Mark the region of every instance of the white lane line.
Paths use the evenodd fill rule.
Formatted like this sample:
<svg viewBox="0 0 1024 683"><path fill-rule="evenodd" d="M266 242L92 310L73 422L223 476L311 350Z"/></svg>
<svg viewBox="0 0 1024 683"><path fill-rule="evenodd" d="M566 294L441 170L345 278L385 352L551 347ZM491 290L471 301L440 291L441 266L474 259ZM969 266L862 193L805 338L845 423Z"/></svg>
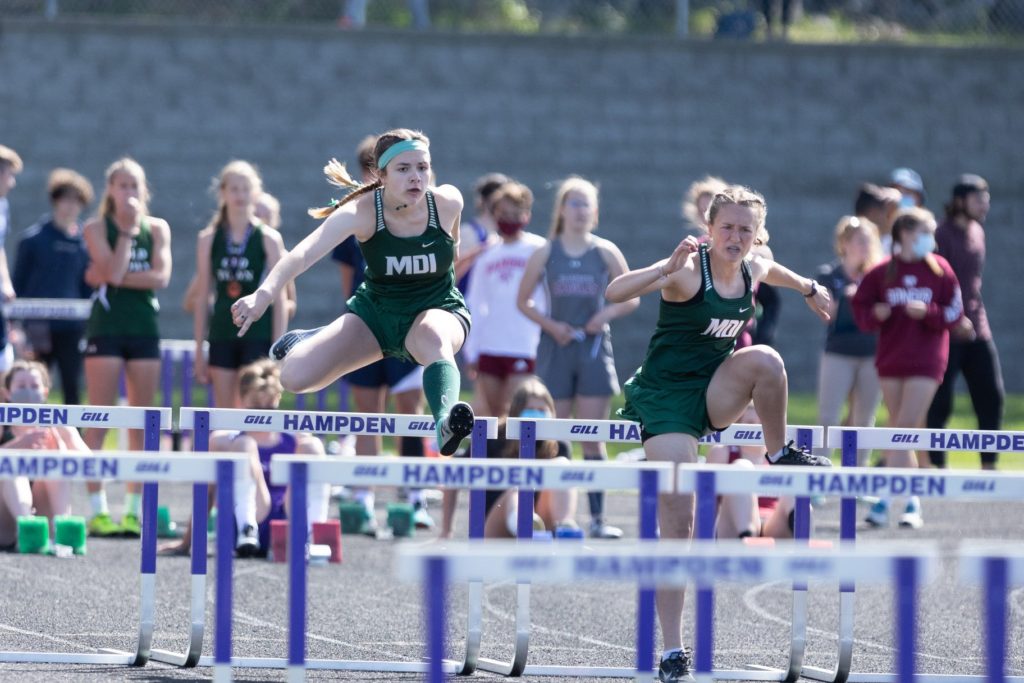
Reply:
<svg viewBox="0 0 1024 683"><path fill-rule="evenodd" d="M41 638L59 644L82 648L96 652L100 652L101 648L85 645L78 642L43 633L20 628L10 625L4 624L0 624L0 630L6 631L20 635Z"/></svg>
<svg viewBox="0 0 1024 683"><path fill-rule="evenodd" d="M601 647L614 649L633 653L637 652L635 646L626 647L619 644L581 635L580 633L545 627L533 623L531 618L531 632L540 632L550 635L577 639L582 642ZM511 581L506 581L495 584L489 585L484 590L483 608L493 616L508 622L514 622L514 614L502 611L492 604L488 594L494 589L516 585Z"/></svg>
<svg viewBox="0 0 1024 683"><path fill-rule="evenodd" d="M335 645L376 653L377 656L389 656L398 660L402 655L394 652L381 650L350 642L344 641L313 633L307 630L306 638L310 640L314 640ZM265 621L253 615L242 612L236 612L234 616L234 620L252 625L287 633L288 629L273 623Z"/></svg>
<svg viewBox="0 0 1024 683"><path fill-rule="evenodd" d="M771 588L781 587L787 585L789 581L778 581L752 587L744 592L743 601L745 606L760 617L771 622L789 627L791 627L791 622L787 619L782 618L762 608L756 603L756 599L762 592ZM895 647L877 642L854 638L853 643L858 645L874 648L896 653ZM838 634L833 631L808 626L807 631L827 638L834 641L838 641ZM918 651L917 657L941 661L949 663L949 655L934 655ZM958 654L956 659L967 662L981 662L983 657L971 657Z"/></svg>

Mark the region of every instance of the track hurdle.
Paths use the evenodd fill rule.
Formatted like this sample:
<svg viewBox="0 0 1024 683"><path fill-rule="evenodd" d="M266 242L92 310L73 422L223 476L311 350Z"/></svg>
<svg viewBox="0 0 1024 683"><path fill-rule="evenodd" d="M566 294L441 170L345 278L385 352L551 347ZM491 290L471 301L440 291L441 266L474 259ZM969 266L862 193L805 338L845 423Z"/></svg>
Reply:
<svg viewBox="0 0 1024 683"><path fill-rule="evenodd" d="M793 467L775 467L767 471L740 470L726 466L706 466L680 465L676 486L681 490L700 486L701 479L710 479L707 489L713 494L762 493L795 496L819 495L851 497L857 495L917 495L921 497L1017 501L1024 499L1024 473L969 472L899 468L862 468L852 467L833 470ZM848 641L848 648L842 655L847 658L840 663L848 667L852 657L854 582L840 582L840 647ZM902 673L850 673L848 668L840 672L844 680L885 683L902 680ZM918 681L963 681L978 680L984 677L917 674ZM710 660L704 661L697 659L698 671L710 671ZM855 548L854 539L844 540L839 544L844 548ZM1024 683L1024 677L1020 677L1016 683Z"/></svg>
<svg viewBox="0 0 1024 683"><path fill-rule="evenodd" d="M530 629L528 584L518 584L517 589L516 638L512 663L480 658L480 669L511 676L526 675L633 677L637 671L653 671L654 591L641 588L638 595L638 644L638 657L635 669L620 667L575 667L526 665ZM554 439L573 442L593 441L641 443L640 424L627 421L552 419L527 420L513 418L508 420L507 437L520 439L520 459L534 459L536 439ZM796 583L794 589L791 649L788 668L784 671L770 669L732 672L732 677L739 680L795 680L802 664L807 618L806 586ZM704 445L763 445L762 426L757 424L734 424L725 430L708 435L699 441ZM533 491L519 489L518 538L532 538ZM807 449L824 445L824 431L821 427L787 426L786 436ZM640 539L655 539L657 526L657 501L645 501L641 490ZM805 539L809 536L809 498L798 498L796 509L796 538ZM713 602L710 588L698 587L698 617L710 621ZM695 537L711 540L714 536L714 497L712 494L710 524L701 525L699 514Z"/></svg>
<svg viewBox="0 0 1024 683"><path fill-rule="evenodd" d="M1008 591L1011 586L1024 584L1024 552L1007 553L1005 547L989 542L967 542L960 547L958 575L961 583L981 585L984 610L986 657L986 680L992 683L1021 682L1024 676L1006 676L1006 662L1009 631L1007 627Z"/></svg>
<svg viewBox="0 0 1024 683"><path fill-rule="evenodd" d="M131 469L141 476L123 478L127 481L143 479L142 520L140 611L139 633L135 653L85 654L75 655L41 652L0 652L0 662L121 664L144 665L150 657L155 611L156 520L158 504L156 479L140 475L144 470ZM136 407L70 406L0 403L0 425L95 427L140 429L144 431L144 446L147 451L158 451L160 430L171 423L171 410ZM0 476L36 476L79 480L107 479L109 472L97 469L99 456L76 456L61 451L55 455L40 451L23 452L11 451L0 456ZM63 476L63 470L55 471L53 467L62 467L66 461L72 468L76 462L82 464L83 469L73 471L74 476ZM86 460L91 464L87 473L84 468Z"/></svg>
<svg viewBox="0 0 1024 683"><path fill-rule="evenodd" d="M827 447L841 449L843 470L856 465L857 448L890 449L991 450L1005 452L1024 452L1024 432L969 430L951 430L829 427L827 435ZM802 676L825 683L855 683L892 680L892 676L877 678L877 674L852 673L853 634L854 628L854 585L842 583L839 588L839 609L837 663L833 670L807 666L801 672ZM985 488L991 486L1007 486L991 473L975 472L958 484L953 483L944 496L964 499L1001 500L996 490ZM856 496L865 494L857 487L846 491L839 490L823 495L841 495L840 520L840 542L845 545L855 543L857 517ZM872 476L892 470L871 470Z"/></svg>
<svg viewBox="0 0 1024 683"><path fill-rule="evenodd" d="M140 630L136 652L130 653L113 650L101 654L38 652L0 652L0 662L144 665L149 659L155 616L156 518L157 505L156 488L159 482L200 482L218 484L218 504L232 506L234 475L237 467L246 467L249 458L242 454L179 453L165 454L146 451L117 451L94 454L70 454L65 451L34 451L11 451L0 456L0 476L30 476L46 479L81 481L100 479L124 481L144 480L151 493L143 502L142 571L140 617ZM225 588L218 582L216 605L218 638L225 630L230 634L231 602L230 582ZM229 534L225 533L225 540L218 540L217 550L218 568L226 567L229 577L233 550ZM218 662L214 674L214 681L231 681L231 668Z"/></svg>
<svg viewBox="0 0 1024 683"><path fill-rule="evenodd" d="M336 435L376 434L398 436L435 437L434 420L428 416L298 411L182 408L179 414L179 428L194 430L197 448L208 448L210 430L228 430L282 432L305 432ZM371 662L344 660L305 660L306 582L305 566L307 486L295 482L291 494L291 515L289 533L289 573L290 637L287 657L236 657L231 654L230 634L218 636L218 650L214 659L201 655L202 633L191 641L187 661L171 661L184 666L207 666L215 662L230 662L233 666L289 669L300 668L412 672L425 670L422 663ZM197 485L193 508L193 548L205 548L207 512L205 486ZM478 418L471 439L473 451L486 455L486 440L497 436L497 418ZM205 600L206 559L204 553L192 552L193 606ZM452 673L472 673L479 644L479 628L470 626L464 661L451 663ZM234 536L234 514L218 515L218 540L222 533ZM329 463L354 462L354 458L312 458L318 465ZM387 458L369 457L359 461L372 470ZM385 483L359 478L352 483L371 485ZM218 568L218 584L223 576L232 576ZM481 522L477 533L482 537L483 527ZM204 617L201 611L197 615L201 624ZM304 483L315 483L321 480L309 479ZM478 586L476 600L480 600L481 592ZM274 483L290 483L286 479Z"/></svg>
<svg viewBox="0 0 1024 683"><path fill-rule="evenodd" d="M468 488L475 491L497 488L563 489L579 487L581 480L596 487L623 488L641 488L640 481L652 506L652 512L645 516L654 523L658 492L671 492L671 463L569 463L550 461L521 462L517 460L493 459L483 462L474 459L436 460L425 461L420 458L353 457L327 460L308 456L274 456L271 465L273 483L294 486L293 510L303 504L306 483L339 483L367 486L372 485L439 486L447 488ZM305 563L301 548L289 547L290 576L293 588L290 592L290 642L294 659L289 666L289 680L299 681L304 679L302 656L305 645ZM362 662L359 670L377 670L427 672L425 663L402 663L400 670L392 663ZM470 628L479 633L480 607L470 604ZM639 646L653 649L653 606L648 616L650 638ZM290 520L290 538L306 522L297 515ZM443 666L446 673L461 673L457 662L447 660ZM472 541L478 549L488 545ZM644 629L638 628L638 637L642 640Z"/></svg>
<svg viewBox="0 0 1024 683"><path fill-rule="evenodd" d="M558 551L534 545L497 542L484 545L467 543L400 548L396 563L396 573L402 580L422 582L428 634L429 682L440 683L446 679L442 663L446 620L445 589L450 581L475 580L508 580L556 583L591 581L632 581L649 590L657 586L683 587L691 580L703 585L718 581L759 582L777 580L821 580L894 582L896 595L896 637L901 683L911 683L915 678L917 587L933 577L937 563L935 545L921 544L912 550L902 543L899 552L880 547L833 550L809 548L797 542L769 549L748 547L736 541L713 543L706 541L641 543L592 547L558 547ZM637 671L634 680L650 683L652 672ZM697 681L711 681L709 672L698 673Z"/></svg>

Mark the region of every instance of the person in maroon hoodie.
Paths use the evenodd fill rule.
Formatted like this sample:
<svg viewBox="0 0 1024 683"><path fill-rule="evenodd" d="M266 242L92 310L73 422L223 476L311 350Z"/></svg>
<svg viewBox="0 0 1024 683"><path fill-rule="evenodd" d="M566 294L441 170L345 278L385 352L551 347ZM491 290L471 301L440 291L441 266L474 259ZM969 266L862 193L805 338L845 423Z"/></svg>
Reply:
<svg viewBox="0 0 1024 683"><path fill-rule="evenodd" d="M949 330L958 325L963 313L959 283L949 263L934 252L936 223L933 215L925 209L915 207L900 211L893 225L892 256L865 275L853 299L854 318L862 331L879 331L875 363L878 370L884 402L889 412L889 428L920 428L924 424L927 410L947 367ZM882 452L885 467L917 467L915 451L887 450ZM918 528L923 524L917 496L909 498L899 526ZM881 499L871 510L866 522L875 526L888 526L889 500Z"/></svg>
<svg viewBox="0 0 1024 683"><path fill-rule="evenodd" d="M980 429L997 430L1001 428L1005 393L998 354L993 339L981 294L982 280L986 249L983 223L989 210L990 196L987 182L978 175L966 174L959 178L952 192L952 198L946 209L946 220L936 230L938 253L947 259L962 285L965 315L960 326L951 331L948 368L927 414L927 427L944 428L953 410L955 385L958 374L963 373ZM982 469L996 469L997 453L980 453ZM929 451L931 463L937 467L946 467L947 459L945 451Z"/></svg>

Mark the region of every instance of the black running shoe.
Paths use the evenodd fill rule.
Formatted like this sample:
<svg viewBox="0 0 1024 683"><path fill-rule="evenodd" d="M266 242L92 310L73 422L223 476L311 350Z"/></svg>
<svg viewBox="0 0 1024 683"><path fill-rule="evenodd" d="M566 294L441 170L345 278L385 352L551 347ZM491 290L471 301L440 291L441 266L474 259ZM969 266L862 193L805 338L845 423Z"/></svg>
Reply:
<svg viewBox="0 0 1024 683"><path fill-rule="evenodd" d="M790 441L785 447L781 456L770 464L777 465L808 466L825 467L831 467L832 463L830 459L825 457L816 455L800 448L794 446L794 442Z"/></svg>
<svg viewBox="0 0 1024 683"><path fill-rule="evenodd" d="M470 405L464 402L457 402L451 409L446 417L438 426L439 450L442 455L449 456L454 454L464 438L471 434L474 423L474 414Z"/></svg>
<svg viewBox="0 0 1024 683"><path fill-rule="evenodd" d="M270 358L280 361L284 359L291 350L299 343L319 332L324 327L319 327L314 329L304 330L299 329L286 332L272 344L269 353Z"/></svg>
<svg viewBox="0 0 1024 683"><path fill-rule="evenodd" d="M695 680L691 674L692 658L688 647L671 652L668 656L661 659L658 672L659 681L666 683Z"/></svg>
<svg viewBox="0 0 1024 683"><path fill-rule="evenodd" d="M237 557L242 558L250 558L255 556L259 553L260 547L257 529L251 525L246 525L238 535L235 551Z"/></svg>

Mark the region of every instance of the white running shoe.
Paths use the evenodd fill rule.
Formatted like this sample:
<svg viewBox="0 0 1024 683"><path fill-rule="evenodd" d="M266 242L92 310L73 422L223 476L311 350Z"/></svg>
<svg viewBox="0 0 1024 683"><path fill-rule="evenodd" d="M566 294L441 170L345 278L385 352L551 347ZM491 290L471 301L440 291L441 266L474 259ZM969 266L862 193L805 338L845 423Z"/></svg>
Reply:
<svg viewBox="0 0 1024 683"><path fill-rule="evenodd" d="M903 528L920 529L923 525L923 519L921 512L920 501L914 497L907 504L904 512L900 517L899 522L899 526Z"/></svg>
<svg viewBox="0 0 1024 683"><path fill-rule="evenodd" d="M865 520L870 525L877 528L889 527L889 507L887 502L883 500L879 500L872 507Z"/></svg>

